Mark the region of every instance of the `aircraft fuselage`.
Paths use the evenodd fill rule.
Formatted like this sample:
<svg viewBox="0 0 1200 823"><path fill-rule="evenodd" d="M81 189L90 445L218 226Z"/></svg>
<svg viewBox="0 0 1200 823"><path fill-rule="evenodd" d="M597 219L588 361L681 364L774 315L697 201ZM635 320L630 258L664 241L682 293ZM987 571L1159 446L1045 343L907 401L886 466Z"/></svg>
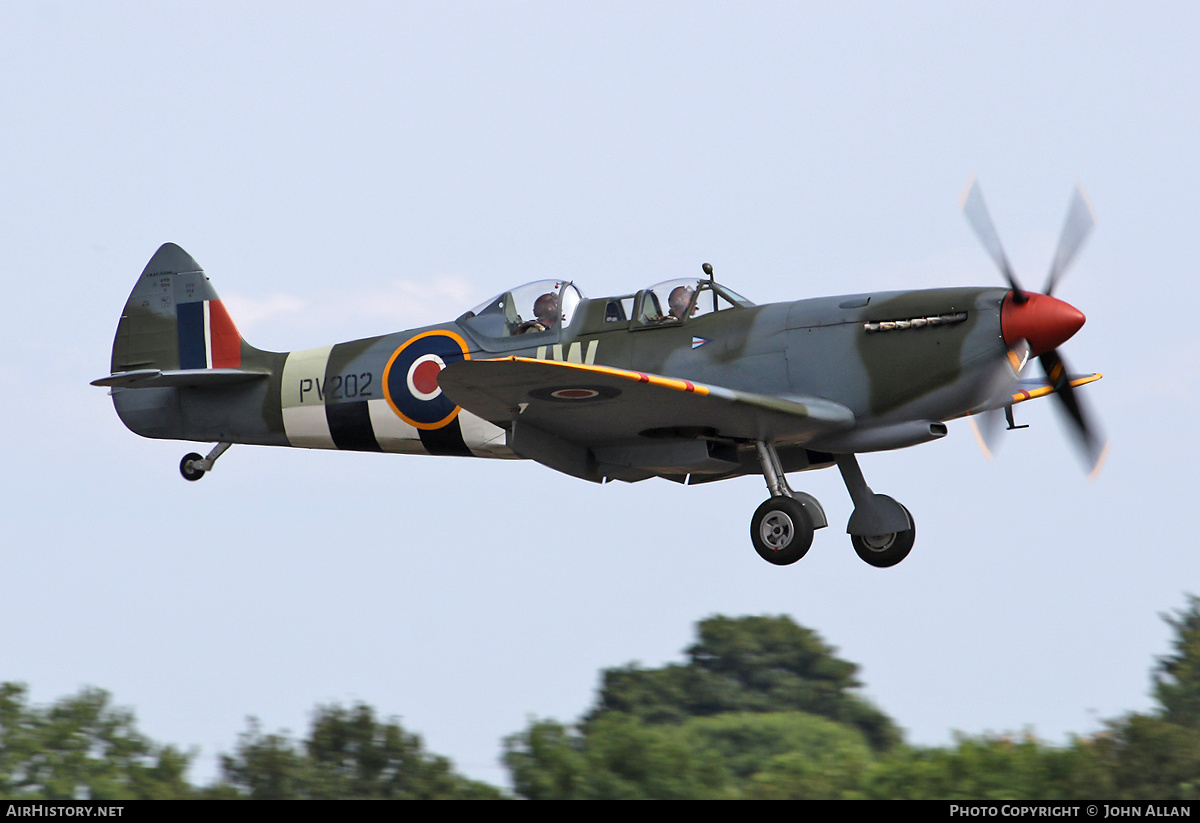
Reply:
<svg viewBox="0 0 1200 823"><path fill-rule="evenodd" d="M1004 353L999 311L1007 290L996 288L955 288L826 297L758 306L733 307L667 325L605 319L606 298L582 301L568 328L501 339L483 338L464 323L453 322L288 353L265 352L241 342L237 367L269 373L265 380L218 387L115 388L114 405L128 428L147 437L365 451L514 458L501 427L457 407L437 387L436 372L453 359L513 356L610 366L775 396L819 396L852 409L861 428L915 418L939 421L964 415L984 399L981 368Z"/></svg>

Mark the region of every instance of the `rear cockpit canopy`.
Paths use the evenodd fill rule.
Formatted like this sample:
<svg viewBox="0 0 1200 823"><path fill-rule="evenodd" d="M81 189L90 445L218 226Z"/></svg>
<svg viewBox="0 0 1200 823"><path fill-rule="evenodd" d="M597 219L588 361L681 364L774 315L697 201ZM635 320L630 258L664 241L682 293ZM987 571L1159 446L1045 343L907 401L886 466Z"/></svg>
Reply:
<svg viewBox="0 0 1200 823"><path fill-rule="evenodd" d="M457 321L476 333L486 338L500 338L522 335L547 333L570 325L576 309L585 296L571 283L559 280L538 280L499 294L461 316Z"/></svg>

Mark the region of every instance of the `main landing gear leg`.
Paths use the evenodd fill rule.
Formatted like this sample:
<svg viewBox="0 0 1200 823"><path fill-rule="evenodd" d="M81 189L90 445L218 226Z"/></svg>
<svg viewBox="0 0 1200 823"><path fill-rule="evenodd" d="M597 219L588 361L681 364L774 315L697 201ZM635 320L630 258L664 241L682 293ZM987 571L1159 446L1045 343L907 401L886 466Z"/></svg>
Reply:
<svg viewBox="0 0 1200 823"><path fill-rule="evenodd" d="M846 529L857 555L870 565L883 568L896 565L908 555L915 541L915 524L909 511L902 505L888 496L874 493L866 483L855 456L850 454L837 456L837 464L855 507Z"/></svg>
<svg viewBox="0 0 1200 823"><path fill-rule="evenodd" d="M180 471L185 480L192 481L197 481L208 471L212 469L216 461L232 444L228 442L219 442L203 459L198 453L190 453L184 456L180 463Z"/></svg>
<svg viewBox="0 0 1200 823"><path fill-rule="evenodd" d="M824 513L818 501L810 495L794 491L789 487L777 452L773 444L757 440L755 444L762 470L771 498L758 507L751 521L751 540L758 554L770 563L777 565L788 565L802 558L811 546L814 530L828 525Z"/></svg>

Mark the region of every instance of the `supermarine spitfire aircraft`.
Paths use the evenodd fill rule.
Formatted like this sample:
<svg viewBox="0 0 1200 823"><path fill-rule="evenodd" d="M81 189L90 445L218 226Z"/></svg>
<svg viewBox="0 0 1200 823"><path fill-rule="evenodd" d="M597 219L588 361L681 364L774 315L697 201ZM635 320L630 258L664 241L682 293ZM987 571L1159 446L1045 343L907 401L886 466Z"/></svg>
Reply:
<svg viewBox="0 0 1200 823"><path fill-rule="evenodd" d="M854 505L847 529L858 556L875 567L893 566L907 556L915 540L915 522L905 506L867 486L855 454L902 448L942 438L951 419L980 414L981 443L987 443L1002 414L1014 429L1012 405L1051 393L1063 404L1089 466L1098 469L1105 447L1074 388L1101 375L1069 375L1058 348L1085 323L1082 313L1050 294L1093 225L1091 210L1077 188L1043 295L1019 287L975 184L970 184L962 209L1007 280L1008 288L970 287L858 294L757 306L711 277L671 280L625 295L588 299L573 281L545 280L504 291L451 322L309 350L280 353L259 350L243 340L203 270L181 247L166 243L153 255L130 295L117 328L109 375L92 383L109 388L118 414L129 430L146 437L217 443L207 455L187 454L179 465L184 478L198 481L233 443L400 453L531 459L571 476L595 482L664 478L689 485L761 473L771 494L753 515L750 531L755 550L772 564L787 565L803 557L827 516L814 496L791 490L785 474L837 465ZM1028 358L1039 357L1045 379L1021 377Z"/></svg>

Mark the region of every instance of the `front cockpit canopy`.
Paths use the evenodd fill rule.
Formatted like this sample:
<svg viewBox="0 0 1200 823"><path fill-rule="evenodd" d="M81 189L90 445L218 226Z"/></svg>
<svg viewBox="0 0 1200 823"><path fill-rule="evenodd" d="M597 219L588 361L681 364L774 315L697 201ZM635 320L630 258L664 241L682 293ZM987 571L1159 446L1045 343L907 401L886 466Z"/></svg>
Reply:
<svg viewBox="0 0 1200 823"><path fill-rule="evenodd" d="M531 334L542 334L569 326L583 295L572 283L559 280L538 280L502 293L476 307L459 318L459 322L481 336L492 338L500 338Z"/></svg>
<svg viewBox="0 0 1200 823"><path fill-rule="evenodd" d="M739 307L752 306L751 302L721 285L706 279L682 278L661 282L643 291L641 303L638 312L638 321L643 324L655 324L679 322L713 312Z"/></svg>

